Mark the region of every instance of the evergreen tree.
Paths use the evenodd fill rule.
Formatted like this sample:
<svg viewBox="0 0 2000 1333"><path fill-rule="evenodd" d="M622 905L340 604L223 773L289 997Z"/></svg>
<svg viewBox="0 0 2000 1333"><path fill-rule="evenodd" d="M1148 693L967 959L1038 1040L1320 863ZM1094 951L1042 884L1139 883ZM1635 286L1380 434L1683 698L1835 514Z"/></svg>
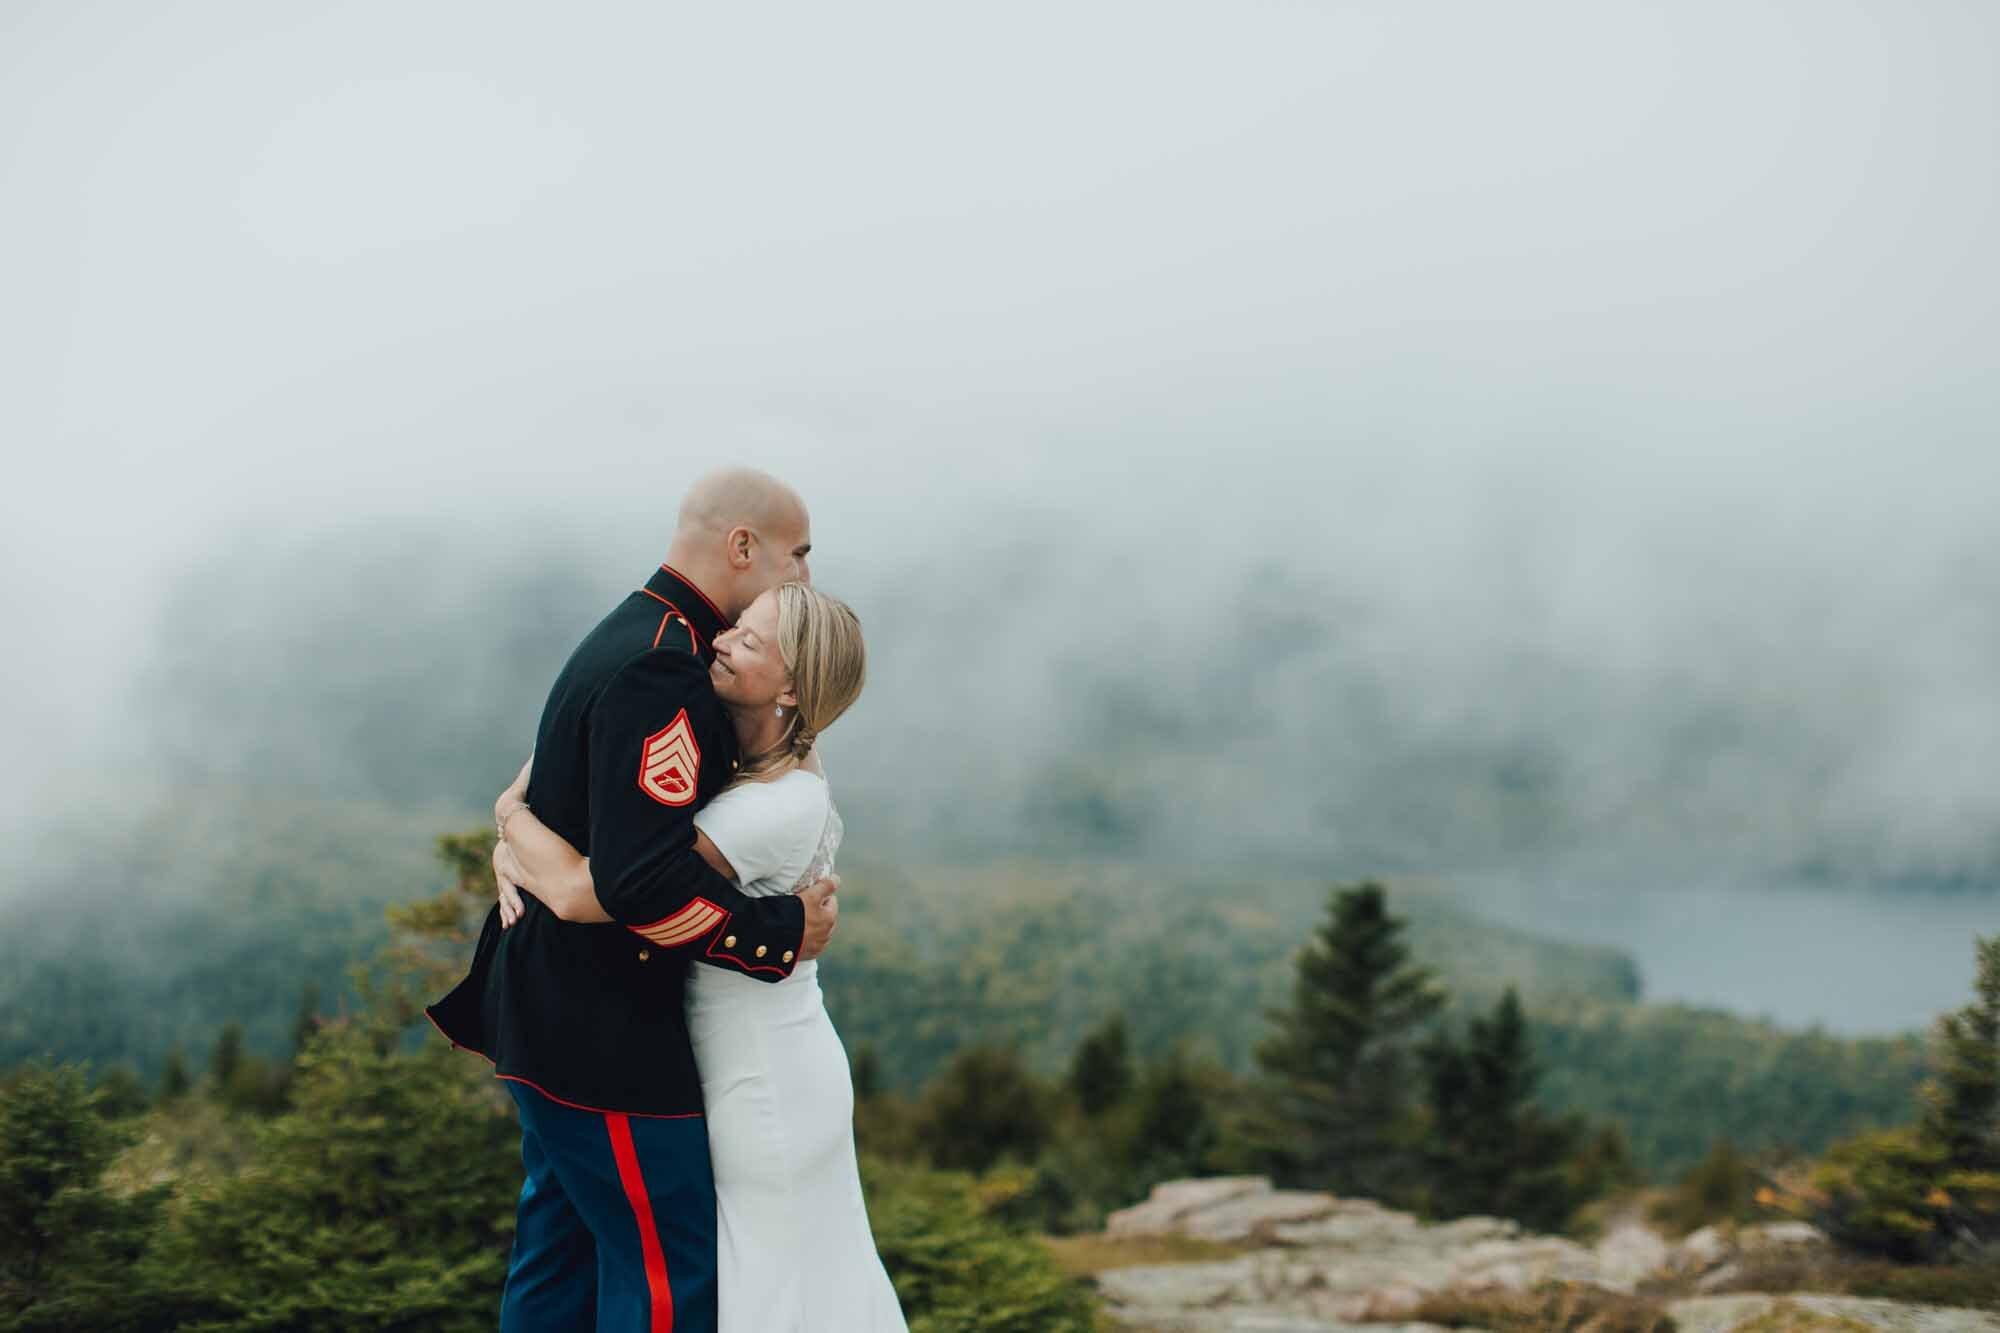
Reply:
<svg viewBox="0 0 2000 1333"><path fill-rule="evenodd" d="M244 1030L241 1022L232 1022L225 1025L219 1034L211 1054L208 1071L213 1087L218 1094L226 1093L236 1082L244 1066Z"/></svg>
<svg viewBox="0 0 2000 1333"><path fill-rule="evenodd" d="M301 1057L292 1110L260 1127L257 1164L242 1174L195 1194L162 1245L163 1269L183 1274L198 1297L190 1311L209 1330L295 1330L299 1333L354 1333L421 1328L446 1333L491 1329L503 1280L519 1176L517 1128L488 1076L439 1042L404 1051L398 1024L358 1021L329 1025Z"/></svg>
<svg viewBox="0 0 2000 1333"><path fill-rule="evenodd" d="M114 1192L103 1186L102 1175L115 1156L136 1137L136 1129L106 1117L80 1068L29 1065L10 1080L0 1098L0 1331L92 1329L110 1332L167 1327L165 1297L134 1268L144 1252L165 1191Z"/></svg>
<svg viewBox="0 0 2000 1333"><path fill-rule="evenodd" d="M1221 1129L1211 1108L1207 1091L1178 1047L1167 1059L1149 1068L1141 1081L1136 1099L1136 1129L1133 1147L1137 1165L1135 1186L1144 1189L1159 1181L1203 1173L1221 1138Z"/></svg>
<svg viewBox="0 0 2000 1333"><path fill-rule="evenodd" d="M161 1104L169 1103L186 1095L193 1084L184 1049L178 1044L169 1050L162 1072L158 1099Z"/></svg>
<svg viewBox="0 0 2000 1333"><path fill-rule="evenodd" d="M1005 1203L964 1176L863 1159L862 1170L874 1239L913 1333L1088 1333L1099 1327L1088 1290L1059 1270L1047 1249L995 1214Z"/></svg>
<svg viewBox="0 0 2000 1333"><path fill-rule="evenodd" d="M321 1019L319 1014L320 992L317 983L308 981L302 989L299 1013L295 1019L292 1034L292 1057L294 1062L305 1049L311 1038L321 1027Z"/></svg>
<svg viewBox="0 0 2000 1333"><path fill-rule="evenodd" d="M1443 1217L1479 1213L1514 1217L1533 1229L1558 1229L1582 1200L1570 1161L1582 1144L1585 1128L1579 1117L1550 1118L1531 1102L1541 1070L1530 1048L1525 1017L1515 989L1509 985L1489 1016L1471 1018L1466 1041L1459 1043L1448 1028L1439 1029L1419 1050L1428 1088L1429 1122L1424 1148L1430 1165L1424 1194L1428 1210Z"/></svg>
<svg viewBox="0 0 2000 1333"><path fill-rule="evenodd" d="M872 1099L882 1092L882 1073L879 1053L872 1043L863 1043L855 1048L851 1063L851 1078L856 1102L864 1102Z"/></svg>
<svg viewBox="0 0 2000 1333"><path fill-rule="evenodd" d="M150 1102L143 1079L129 1064L118 1064L100 1072L95 1085L96 1105L100 1114L113 1119L122 1119L141 1114L149 1108Z"/></svg>
<svg viewBox="0 0 2000 1333"><path fill-rule="evenodd" d="M1133 1073L1125 1018L1122 1012L1114 1015L1098 1028L1087 1035L1077 1048L1068 1077L1068 1086L1078 1105L1088 1115L1097 1115L1121 1103L1130 1095L1133 1084Z"/></svg>
<svg viewBox="0 0 2000 1333"><path fill-rule="evenodd" d="M1441 1009L1447 997L1430 969L1410 964L1403 921L1388 914L1381 885L1368 882L1332 891L1326 920L1299 955L1291 1008L1271 1014L1277 1030L1257 1048L1257 1059L1266 1076L1262 1099L1246 1126L1261 1159L1287 1183L1385 1199L1403 1198L1411 1182L1411 1101L1406 1073L1414 1033Z"/></svg>
<svg viewBox="0 0 2000 1333"><path fill-rule="evenodd" d="M1031 1162L1049 1140L1049 1094L1012 1048L975 1046L963 1049L927 1091L920 1114L918 1138L933 1164L941 1168L982 1171L1005 1158Z"/></svg>
<svg viewBox="0 0 2000 1333"><path fill-rule="evenodd" d="M1920 1094L1925 1105L1921 1124L1925 1136L1942 1147L1950 1168L1963 1171L2000 1171L2000 936L1976 939L1975 1001L1937 1019L1934 1031L1934 1075L1925 1081Z"/></svg>
<svg viewBox="0 0 2000 1333"><path fill-rule="evenodd" d="M1714 1139L1707 1157L1680 1177L1673 1191L1652 1207L1651 1218L1673 1230L1684 1233L1712 1223L1727 1221L1747 1222L1760 1215L1755 1196L1760 1183L1760 1174L1754 1164L1726 1136Z"/></svg>

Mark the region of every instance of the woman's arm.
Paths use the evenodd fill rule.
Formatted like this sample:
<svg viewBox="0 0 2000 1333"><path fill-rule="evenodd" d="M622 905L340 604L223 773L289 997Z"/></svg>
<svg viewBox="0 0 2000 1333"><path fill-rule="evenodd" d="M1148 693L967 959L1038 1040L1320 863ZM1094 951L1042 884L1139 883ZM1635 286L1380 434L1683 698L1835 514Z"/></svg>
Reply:
<svg viewBox="0 0 2000 1333"><path fill-rule="evenodd" d="M598 904L588 861L569 842L548 828L526 805L519 805L507 814L502 824L502 843L496 850L496 870L542 901L563 920L605 922L612 920Z"/></svg>
<svg viewBox="0 0 2000 1333"><path fill-rule="evenodd" d="M548 828L527 806L521 804L508 813L503 826L504 838L495 852L495 871L501 882L502 924L509 927L520 914L518 899L509 905L507 887L509 881L540 899L566 921L610 921L597 902L589 862L565 839ZM697 828L695 850L715 871L733 880L737 877L732 867L708 837Z"/></svg>
<svg viewBox="0 0 2000 1333"><path fill-rule="evenodd" d="M717 872L734 882L741 882L733 866L697 824L695 851Z"/></svg>

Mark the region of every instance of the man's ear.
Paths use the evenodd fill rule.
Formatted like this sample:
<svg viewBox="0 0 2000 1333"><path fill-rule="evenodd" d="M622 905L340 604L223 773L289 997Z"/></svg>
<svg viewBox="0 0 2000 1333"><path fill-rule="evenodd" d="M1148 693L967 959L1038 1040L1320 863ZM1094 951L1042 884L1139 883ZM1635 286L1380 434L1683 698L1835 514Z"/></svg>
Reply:
<svg viewBox="0 0 2000 1333"><path fill-rule="evenodd" d="M726 549L728 558L732 566L740 569L749 567L753 562L755 542L755 536L749 528L741 526L731 529L726 538Z"/></svg>

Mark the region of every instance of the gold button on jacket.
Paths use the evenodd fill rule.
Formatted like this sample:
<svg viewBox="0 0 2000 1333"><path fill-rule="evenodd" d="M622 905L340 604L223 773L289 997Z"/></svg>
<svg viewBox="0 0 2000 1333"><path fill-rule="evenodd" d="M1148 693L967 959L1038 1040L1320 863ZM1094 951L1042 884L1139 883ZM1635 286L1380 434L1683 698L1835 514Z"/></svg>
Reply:
<svg viewBox="0 0 2000 1333"><path fill-rule="evenodd" d="M755 957L762 958L767 954L768 950L767 946L759 945L755 951Z"/></svg>

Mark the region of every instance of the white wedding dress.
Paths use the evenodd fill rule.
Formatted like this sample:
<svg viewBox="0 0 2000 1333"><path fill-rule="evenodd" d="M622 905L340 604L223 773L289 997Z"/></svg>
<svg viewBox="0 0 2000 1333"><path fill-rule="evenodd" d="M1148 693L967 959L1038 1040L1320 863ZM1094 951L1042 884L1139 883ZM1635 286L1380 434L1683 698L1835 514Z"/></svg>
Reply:
<svg viewBox="0 0 2000 1333"><path fill-rule="evenodd" d="M816 961L808 960L776 984L697 963L689 969L686 1016L704 1096L718 1207L717 1241L719 1333L906 1333L901 1308L876 1250L863 1200L853 1138L853 1093L847 1056L823 1006ZM843 829L821 776L796 769L770 782L750 782L726 789L695 815L695 822L737 871L743 892L758 896L794 892L829 872Z"/></svg>

